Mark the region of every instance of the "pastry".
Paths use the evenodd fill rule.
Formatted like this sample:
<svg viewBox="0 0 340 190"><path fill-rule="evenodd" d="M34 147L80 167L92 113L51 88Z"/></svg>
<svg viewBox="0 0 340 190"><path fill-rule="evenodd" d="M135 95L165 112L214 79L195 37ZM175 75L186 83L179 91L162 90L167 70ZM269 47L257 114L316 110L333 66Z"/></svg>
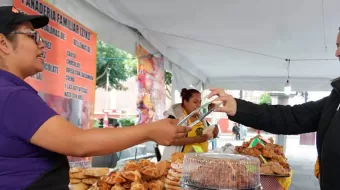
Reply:
<svg viewBox="0 0 340 190"><path fill-rule="evenodd" d="M92 185L98 181L100 179L96 178L85 178L87 179L82 179L82 183L90 185Z"/></svg>
<svg viewBox="0 0 340 190"><path fill-rule="evenodd" d="M167 174L167 170L169 169L168 166L169 165L167 161L163 160L157 163L156 162L156 166L157 170L158 168L159 176L163 176Z"/></svg>
<svg viewBox="0 0 340 190"><path fill-rule="evenodd" d="M137 170L135 171L125 171L121 172L121 174L124 178L134 182L138 182L140 181L142 176L141 175L139 171Z"/></svg>
<svg viewBox="0 0 340 190"><path fill-rule="evenodd" d="M86 190L90 187L89 186L83 183L77 183L79 184L75 184L71 185L71 190Z"/></svg>
<svg viewBox="0 0 340 190"><path fill-rule="evenodd" d="M171 167L175 172L182 173L182 164L175 162L173 163L171 163Z"/></svg>
<svg viewBox="0 0 340 190"><path fill-rule="evenodd" d="M126 189L130 189L131 187L131 182L125 182L127 183L123 183L122 186Z"/></svg>
<svg viewBox="0 0 340 190"><path fill-rule="evenodd" d="M82 180L80 179L72 179L71 177L70 182L70 184L77 184L82 182Z"/></svg>
<svg viewBox="0 0 340 190"><path fill-rule="evenodd" d="M135 161L129 161L125 164L124 169L124 171L135 171L139 169L139 167Z"/></svg>
<svg viewBox="0 0 340 190"><path fill-rule="evenodd" d="M82 172L74 173L70 173L70 178L73 179L84 179L89 177L85 175L83 170Z"/></svg>
<svg viewBox="0 0 340 190"><path fill-rule="evenodd" d="M180 182L180 180L182 176L182 168L183 164L184 154L173 154L172 157L172 161L170 165L170 168L167 173L167 177L164 180L164 185L166 189L181 189Z"/></svg>
<svg viewBox="0 0 340 190"><path fill-rule="evenodd" d="M155 163L145 159L138 161L128 161L121 170L109 173L109 168L89 168L85 169L81 168L72 168L69 173L70 177L70 184L76 184L75 188L82 190L81 188L91 190L124 190L128 189L133 190L163 190L165 187L165 182L172 189L177 189L180 181L182 169L182 165L184 157L184 153L176 153L172 155L173 162L165 161L165 160Z"/></svg>
<svg viewBox="0 0 340 190"><path fill-rule="evenodd" d="M178 161L183 161L184 159L184 153L180 152L176 152L174 153L173 153L170 159L170 162L174 162L180 160Z"/></svg>
<svg viewBox="0 0 340 190"><path fill-rule="evenodd" d="M163 186L167 189L165 190L182 190L182 187L173 186L166 184Z"/></svg>
<svg viewBox="0 0 340 190"><path fill-rule="evenodd" d="M133 182L131 185L131 186L130 190L147 190L147 188L142 184L137 182Z"/></svg>
<svg viewBox="0 0 340 190"><path fill-rule="evenodd" d="M208 161L209 163L202 165L190 173L190 179L196 186L210 188L217 188L217 187L225 189L240 189L252 187L256 186L256 182L254 181L253 174L248 172L247 168L243 165L234 160L223 159L223 160L213 159Z"/></svg>
<svg viewBox="0 0 340 190"><path fill-rule="evenodd" d="M158 171L157 167L147 166L142 168L141 167L140 171L142 174L148 176L146 177L157 178L159 175L159 169Z"/></svg>
<svg viewBox="0 0 340 190"><path fill-rule="evenodd" d="M165 179L165 184L167 184L171 186L178 186L179 188L180 184L180 181L176 179L175 180L171 180L168 178Z"/></svg>
<svg viewBox="0 0 340 190"><path fill-rule="evenodd" d="M72 168L70 168L69 173L76 173L81 172L85 169L77 167L76 167Z"/></svg>
<svg viewBox="0 0 340 190"><path fill-rule="evenodd" d="M110 190L111 188L105 181L101 179L102 180L98 180L96 184L96 185L99 189L100 190Z"/></svg>
<svg viewBox="0 0 340 190"><path fill-rule="evenodd" d="M124 190L126 189L119 184L117 184L110 189L112 190Z"/></svg>
<svg viewBox="0 0 340 190"><path fill-rule="evenodd" d="M137 164L139 168L139 169L145 167L149 166L154 167L155 165L156 164L150 161L145 159L141 159Z"/></svg>
<svg viewBox="0 0 340 190"><path fill-rule="evenodd" d="M116 184L120 184L126 182L126 179L122 176L120 172L113 172L109 174L105 179L105 181L109 184L113 185Z"/></svg>
<svg viewBox="0 0 340 190"><path fill-rule="evenodd" d="M101 190L99 188L95 186L91 186L91 187L86 190Z"/></svg>
<svg viewBox="0 0 340 190"><path fill-rule="evenodd" d="M271 138L267 140L259 135L257 135L248 141L244 142L242 146L237 146L235 149L239 154L243 154L258 157L261 163L261 167L260 171L262 175L263 174L269 175L274 174L289 175L290 169L290 167L285 156L283 151L283 147L281 145L273 144L273 139ZM277 163L282 166L280 167L277 165L270 164L270 166L268 166L268 162L273 162ZM256 143L254 146L254 142Z"/></svg>
<svg viewBox="0 0 340 190"><path fill-rule="evenodd" d="M109 172L109 168L89 168L84 170L84 174L88 176L99 177L107 175Z"/></svg>
<svg viewBox="0 0 340 190"><path fill-rule="evenodd" d="M148 189L155 190L163 190L164 186L163 182L159 180L152 180L154 181L150 181L147 185L148 185Z"/></svg>
<svg viewBox="0 0 340 190"><path fill-rule="evenodd" d="M176 170L170 169L168 173L168 176L171 176L175 178L181 178L182 174L175 171Z"/></svg>

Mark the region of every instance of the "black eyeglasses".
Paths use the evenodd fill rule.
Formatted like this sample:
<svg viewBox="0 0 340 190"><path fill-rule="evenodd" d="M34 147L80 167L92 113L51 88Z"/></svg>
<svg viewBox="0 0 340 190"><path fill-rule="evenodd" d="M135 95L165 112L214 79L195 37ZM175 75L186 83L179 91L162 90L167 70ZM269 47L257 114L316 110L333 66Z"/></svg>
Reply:
<svg viewBox="0 0 340 190"><path fill-rule="evenodd" d="M36 43L38 45L42 39L39 33L40 32L34 31L15 31L10 33L11 34L24 34L33 39Z"/></svg>

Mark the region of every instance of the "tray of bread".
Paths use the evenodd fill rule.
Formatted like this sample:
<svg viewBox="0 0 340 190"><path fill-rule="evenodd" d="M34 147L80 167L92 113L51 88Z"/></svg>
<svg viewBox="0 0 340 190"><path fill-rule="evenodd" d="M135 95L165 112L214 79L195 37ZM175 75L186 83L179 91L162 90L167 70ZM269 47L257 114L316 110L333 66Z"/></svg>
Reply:
<svg viewBox="0 0 340 190"><path fill-rule="evenodd" d="M212 153L189 153L185 154L182 171L182 175L181 182L182 186L186 189L237 189L241 190L250 189L257 189L261 187L260 180L260 162L257 158L249 156L239 155L234 154Z"/></svg>
<svg viewBox="0 0 340 190"><path fill-rule="evenodd" d="M89 168L85 169L81 168L70 168L70 190L128 190L126 189L134 190L152 190L175 189L180 189L181 170L184 157L184 153L174 153L169 161L165 160L155 163L148 160L142 160L136 161L132 160L127 162L121 169L114 171L110 171L109 168Z"/></svg>
<svg viewBox="0 0 340 190"><path fill-rule="evenodd" d="M260 160L261 164L260 170L260 174L264 176L287 177L289 177L291 169L284 154L283 147L280 145L274 144L274 140L272 138L266 139L259 134L248 141L246 141L240 146L235 146L235 151L239 154L252 156L256 157Z"/></svg>
<svg viewBox="0 0 340 190"><path fill-rule="evenodd" d="M73 190L85 190L90 189L92 185L96 183L101 177L106 176L109 172L110 171L109 168L80 168L76 167L74 168L70 168L69 174L70 178L70 189Z"/></svg>

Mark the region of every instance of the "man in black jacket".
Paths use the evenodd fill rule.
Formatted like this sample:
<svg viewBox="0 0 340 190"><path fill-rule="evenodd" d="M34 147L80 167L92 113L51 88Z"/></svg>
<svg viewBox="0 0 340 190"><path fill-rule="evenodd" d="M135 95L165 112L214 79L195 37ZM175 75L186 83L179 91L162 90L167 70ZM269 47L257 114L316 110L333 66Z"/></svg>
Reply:
<svg viewBox="0 0 340 190"><path fill-rule="evenodd" d="M292 106L287 106L275 105L271 106L267 105L259 105L244 101L245 100L235 99L231 96L225 93L224 89L212 89L208 99L215 95L218 95L220 100L223 101L223 107L217 109L216 111L227 113L230 119L241 124L276 134L292 135L313 132L317 132L317 142L318 156L320 167L320 185L322 190L340 190L340 132L340 112L338 111L340 106L340 77L331 82L333 89L330 95L318 101L305 103L300 105ZM340 32L337 39L337 47L336 56L340 58Z"/></svg>
<svg viewBox="0 0 340 190"><path fill-rule="evenodd" d="M216 111L227 113L229 118L234 121L257 129L262 130L276 134L292 135L313 132L317 132L317 145L320 168L320 185L323 190L340 190L340 184L339 180L340 172L340 142L340 112L338 112L338 106L340 102L340 80L336 80L331 83L334 89L331 94L327 97L315 102L309 102L304 104L293 106L285 106L275 105L271 106L267 105L259 105L239 99L235 99L231 96L227 94L221 89L211 89L211 93L210 97L214 95L218 95L220 100L224 102L223 107L216 109Z"/></svg>

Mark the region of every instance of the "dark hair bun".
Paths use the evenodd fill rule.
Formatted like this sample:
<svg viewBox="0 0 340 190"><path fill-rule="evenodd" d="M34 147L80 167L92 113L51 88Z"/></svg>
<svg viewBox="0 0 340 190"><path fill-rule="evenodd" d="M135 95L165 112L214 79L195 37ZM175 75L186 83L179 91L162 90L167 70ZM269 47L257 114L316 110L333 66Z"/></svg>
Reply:
<svg viewBox="0 0 340 190"><path fill-rule="evenodd" d="M180 96L183 97L184 97L188 90L185 88L184 87L181 91Z"/></svg>

